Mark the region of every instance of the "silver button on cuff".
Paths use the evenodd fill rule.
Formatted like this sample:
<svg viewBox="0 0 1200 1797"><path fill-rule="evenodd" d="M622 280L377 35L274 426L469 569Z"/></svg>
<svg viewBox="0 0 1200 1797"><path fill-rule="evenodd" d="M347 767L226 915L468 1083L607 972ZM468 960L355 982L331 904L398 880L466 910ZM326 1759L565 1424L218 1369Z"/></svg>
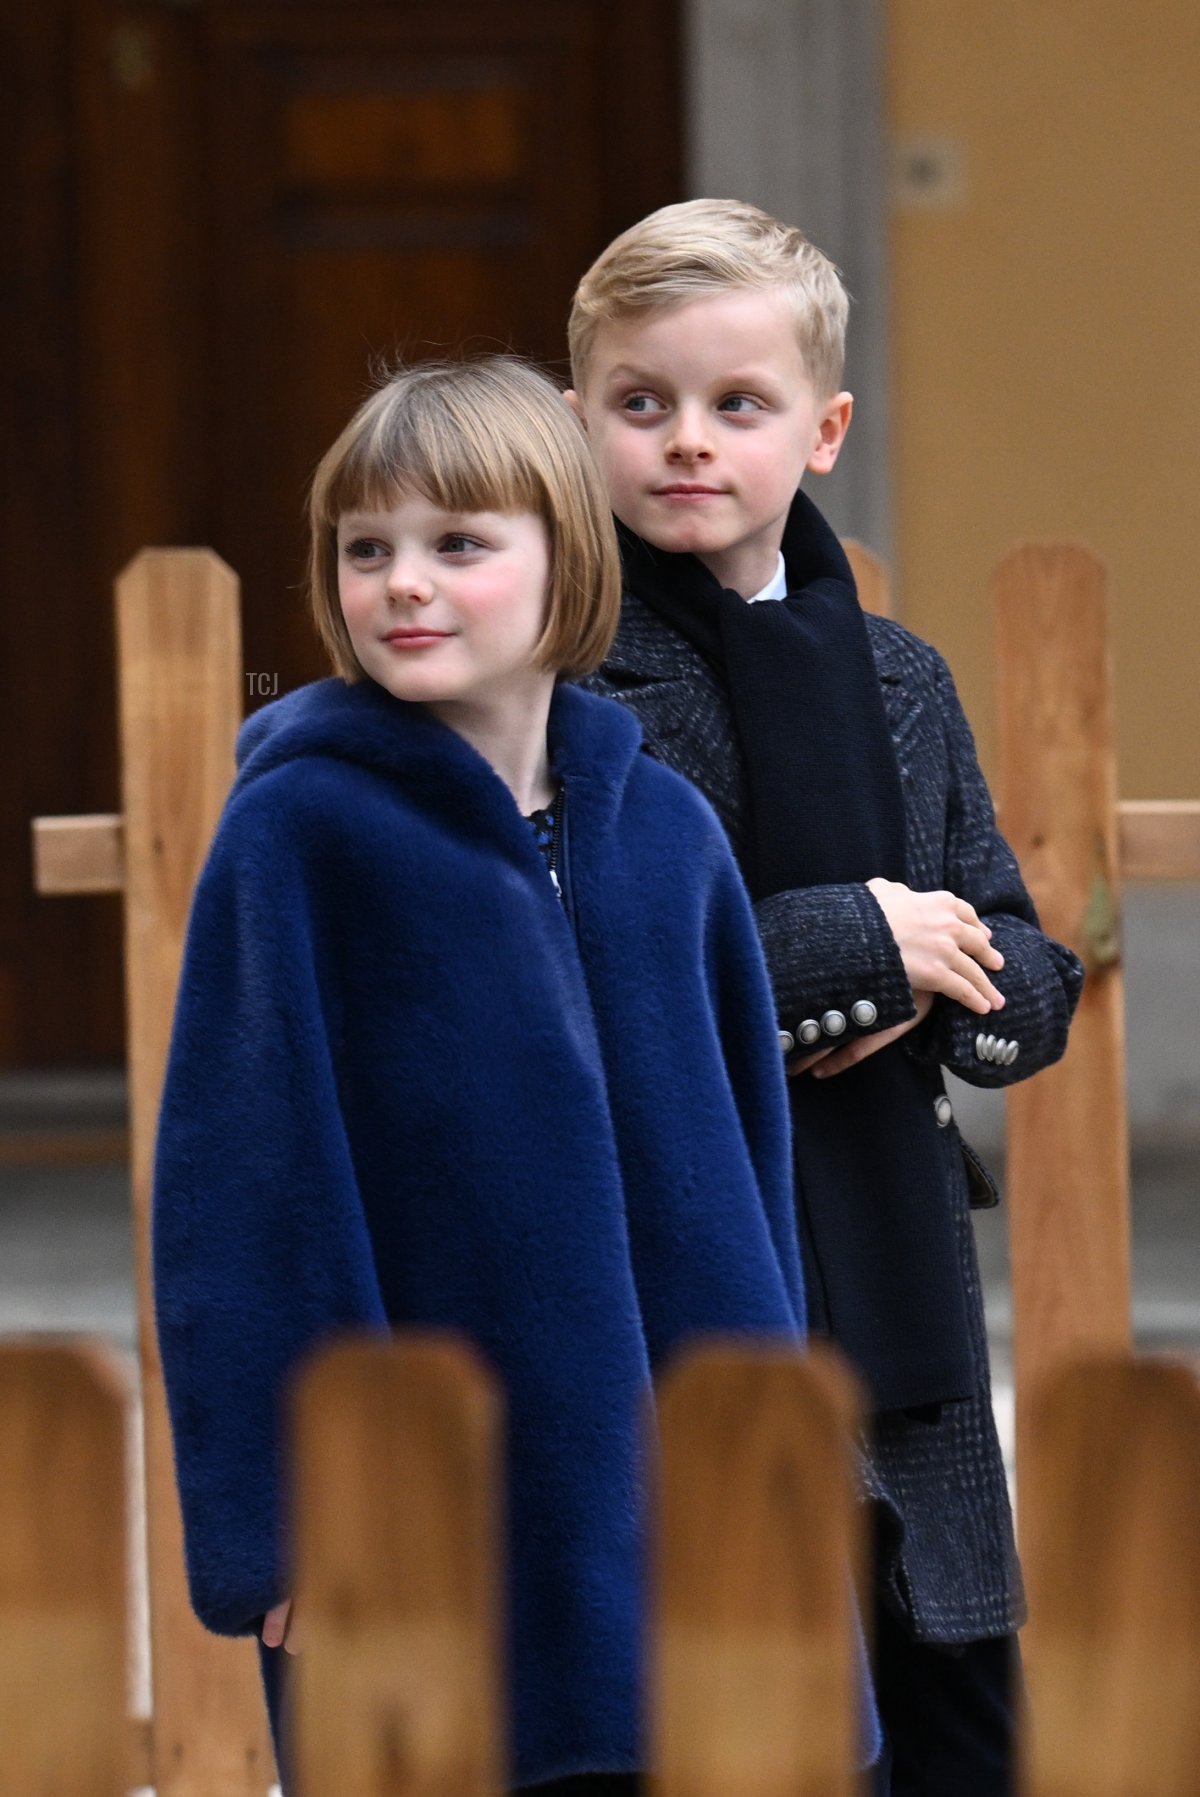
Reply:
<svg viewBox="0 0 1200 1797"><path fill-rule="evenodd" d="M791 1032L781 1028L778 1032L778 1038L781 1053L786 1056L792 1053L795 1047L795 1039Z"/></svg>
<svg viewBox="0 0 1200 1797"><path fill-rule="evenodd" d="M869 1028L876 1023L878 1015L877 1007L871 1001L859 1000L851 1007L851 1018L856 1025L864 1029Z"/></svg>
<svg viewBox="0 0 1200 1797"><path fill-rule="evenodd" d="M999 1066L1011 1066L1019 1056L1019 1045L1002 1037L998 1038L994 1035L981 1032L975 1038L975 1052L977 1059L994 1063Z"/></svg>
<svg viewBox="0 0 1200 1797"><path fill-rule="evenodd" d="M811 1046L819 1040L821 1033L821 1025L816 1019L808 1019L801 1023L797 1032L798 1040L805 1046Z"/></svg>
<svg viewBox="0 0 1200 1797"><path fill-rule="evenodd" d="M951 1101L946 1095L942 1094L937 1097L934 1102L934 1111L937 1127L944 1129L953 1121L953 1109Z"/></svg>
<svg viewBox="0 0 1200 1797"><path fill-rule="evenodd" d="M839 1036L846 1031L847 1023L845 1015L837 1009L830 1009L821 1017L821 1029L827 1036Z"/></svg>

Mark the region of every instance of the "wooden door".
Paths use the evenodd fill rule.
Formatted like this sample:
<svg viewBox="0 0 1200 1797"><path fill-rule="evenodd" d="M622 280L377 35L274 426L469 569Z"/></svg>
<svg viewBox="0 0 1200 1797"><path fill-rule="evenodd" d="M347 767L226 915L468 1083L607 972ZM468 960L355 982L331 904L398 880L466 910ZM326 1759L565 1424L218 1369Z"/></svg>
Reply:
<svg viewBox="0 0 1200 1797"><path fill-rule="evenodd" d="M23 184L6 183L0 227L14 254L3 293L21 345L5 429L15 478L1 495L10 554L0 632L12 702L0 722L7 766L0 927L0 1065L86 1063L120 1054L119 929L106 900L33 900L25 840L29 815L116 808L110 585L114 574L143 543L210 543L243 578L246 671L254 689L286 688L323 672L300 589L305 481L380 364L396 357L505 346L564 369L565 319L575 278L613 232L680 192L676 0L320 0L48 0L0 26L0 51L18 72L19 104L2 123Z"/></svg>

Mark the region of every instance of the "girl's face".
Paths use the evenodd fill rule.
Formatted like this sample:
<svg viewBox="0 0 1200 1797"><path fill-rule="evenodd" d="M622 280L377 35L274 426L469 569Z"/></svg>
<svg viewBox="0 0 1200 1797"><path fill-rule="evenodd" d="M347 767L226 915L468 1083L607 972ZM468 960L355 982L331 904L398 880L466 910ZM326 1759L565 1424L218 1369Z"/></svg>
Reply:
<svg viewBox="0 0 1200 1797"><path fill-rule="evenodd" d="M554 677L533 668L531 657L544 629L550 554L545 526L535 514L448 513L418 493L400 493L389 509L348 513L338 521L338 595L351 642L364 672L397 698L453 713L458 706L524 704Z"/></svg>

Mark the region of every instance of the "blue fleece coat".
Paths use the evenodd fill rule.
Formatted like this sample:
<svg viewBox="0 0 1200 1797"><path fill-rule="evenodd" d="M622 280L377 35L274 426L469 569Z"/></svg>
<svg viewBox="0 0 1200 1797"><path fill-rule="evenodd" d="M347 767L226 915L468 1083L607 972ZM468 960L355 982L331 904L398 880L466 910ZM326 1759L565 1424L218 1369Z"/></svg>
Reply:
<svg viewBox="0 0 1200 1797"><path fill-rule="evenodd" d="M623 708L564 685L556 689L549 726L553 766L566 784L573 919L564 914L528 824L489 765L450 729L372 684L324 680L258 712L241 733L241 767L194 898L161 1113L154 1195L154 1278L193 1603L202 1621L219 1633L249 1633L289 1589L281 1497L281 1402L290 1369L320 1338L349 1327L454 1327L474 1339L507 1388L510 1444L510 1637L515 1782L639 1766L639 1418L661 1359L696 1331L757 1332L795 1338L804 1318L791 1194L787 1112L774 1012L749 907L720 824L690 783L640 753L641 728Z"/></svg>

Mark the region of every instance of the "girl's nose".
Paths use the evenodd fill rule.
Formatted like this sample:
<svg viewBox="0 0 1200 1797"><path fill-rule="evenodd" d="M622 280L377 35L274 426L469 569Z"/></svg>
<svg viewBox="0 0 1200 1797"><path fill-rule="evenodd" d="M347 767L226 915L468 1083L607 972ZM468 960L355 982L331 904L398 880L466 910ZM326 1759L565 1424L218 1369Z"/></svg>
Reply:
<svg viewBox="0 0 1200 1797"><path fill-rule="evenodd" d="M389 600L396 602L405 601L420 604L429 603L433 596L432 580L426 568L419 561L407 557L395 561L389 574L387 590Z"/></svg>

